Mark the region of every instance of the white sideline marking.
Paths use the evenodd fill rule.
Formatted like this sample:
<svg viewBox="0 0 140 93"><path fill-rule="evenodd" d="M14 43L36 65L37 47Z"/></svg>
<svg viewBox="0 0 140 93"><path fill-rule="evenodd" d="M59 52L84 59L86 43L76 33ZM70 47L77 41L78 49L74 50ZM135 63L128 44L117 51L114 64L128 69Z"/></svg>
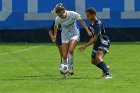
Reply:
<svg viewBox="0 0 140 93"><path fill-rule="evenodd" d="M1 55L5 55L18 53L29 51L33 49L35 49L41 47L41 44L40 46L36 46L28 48L26 48L22 50L10 52L8 52L0 54Z"/></svg>

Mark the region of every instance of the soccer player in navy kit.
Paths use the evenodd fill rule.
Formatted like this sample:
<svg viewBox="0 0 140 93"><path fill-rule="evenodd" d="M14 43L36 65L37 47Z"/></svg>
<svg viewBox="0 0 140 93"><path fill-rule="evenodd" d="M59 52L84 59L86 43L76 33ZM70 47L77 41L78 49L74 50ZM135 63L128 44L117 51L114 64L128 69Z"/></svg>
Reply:
<svg viewBox="0 0 140 93"><path fill-rule="evenodd" d="M62 62L62 44L61 37L61 33L62 29L61 31L61 25L58 25L57 33L57 37L55 39L54 34L54 28L55 22L54 22L51 27L49 31L49 34L53 43L55 43L55 41L58 48L60 54L61 60L61 64Z"/></svg>
<svg viewBox="0 0 140 93"><path fill-rule="evenodd" d="M86 48L94 43L92 54L92 64L96 65L99 68L103 71L103 73L102 77L106 79L108 79L112 78L109 72L109 70L106 64L103 60L103 58L108 51L110 46L110 41L105 31L104 27L102 23L98 18L97 20L96 13L96 9L92 8L88 8L86 11L86 15L88 20L91 22L90 27L91 32L92 30L93 36L89 42L83 45L78 49L82 52L86 49Z"/></svg>

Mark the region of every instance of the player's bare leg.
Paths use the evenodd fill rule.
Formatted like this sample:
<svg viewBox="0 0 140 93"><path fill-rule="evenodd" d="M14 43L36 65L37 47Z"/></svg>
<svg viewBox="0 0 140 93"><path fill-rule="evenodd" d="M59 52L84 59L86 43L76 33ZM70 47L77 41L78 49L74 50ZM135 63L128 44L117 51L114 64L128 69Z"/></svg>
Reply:
<svg viewBox="0 0 140 93"><path fill-rule="evenodd" d="M96 54L96 59L95 57L97 66L98 68L99 66L100 70L101 68L105 75L104 76L105 80L106 79L112 78L110 75L109 71L107 70L109 70L107 66L103 60L104 54L102 51L98 50Z"/></svg>
<svg viewBox="0 0 140 93"><path fill-rule="evenodd" d="M62 43L62 55L63 53L62 58L62 64L68 65L67 64L67 59L69 47L69 43ZM63 78L65 78L66 79L68 74L67 72L67 74L63 74Z"/></svg>
<svg viewBox="0 0 140 93"><path fill-rule="evenodd" d="M92 58L91 59L91 63L94 65L98 65L96 61L96 59Z"/></svg>
<svg viewBox="0 0 140 93"><path fill-rule="evenodd" d="M96 66L98 65L98 61L97 63L95 58L91 58L91 63ZM102 77L105 75L102 70Z"/></svg>
<svg viewBox="0 0 140 93"><path fill-rule="evenodd" d="M68 61L69 71L72 76L74 74L73 70L73 66L74 56L74 50L78 43L78 41L73 39L70 41L69 51L68 56Z"/></svg>
<svg viewBox="0 0 140 93"><path fill-rule="evenodd" d="M62 43L62 52L63 56L62 60L62 64L66 64L67 66L67 58L69 47L69 43Z"/></svg>

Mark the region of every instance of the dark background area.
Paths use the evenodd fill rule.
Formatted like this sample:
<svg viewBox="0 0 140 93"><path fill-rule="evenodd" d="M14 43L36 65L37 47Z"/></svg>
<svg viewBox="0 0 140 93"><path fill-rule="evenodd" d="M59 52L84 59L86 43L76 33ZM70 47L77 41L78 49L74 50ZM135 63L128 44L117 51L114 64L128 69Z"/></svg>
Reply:
<svg viewBox="0 0 140 93"><path fill-rule="evenodd" d="M48 33L49 29L34 29L30 30L0 30L0 42L21 42L38 43L50 43L51 41L51 40ZM131 42L140 41L140 28L106 28L106 31L112 43L113 42ZM87 34L85 30L84 29L80 29L81 35L81 42L85 42L89 40L90 38Z"/></svg>

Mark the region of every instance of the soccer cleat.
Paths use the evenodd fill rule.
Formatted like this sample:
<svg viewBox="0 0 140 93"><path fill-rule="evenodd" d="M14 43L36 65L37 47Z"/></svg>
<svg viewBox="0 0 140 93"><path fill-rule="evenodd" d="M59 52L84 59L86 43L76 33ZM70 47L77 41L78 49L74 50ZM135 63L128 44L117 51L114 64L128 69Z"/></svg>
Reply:
<svg viewBox="0 0 140 93"><path fill-rule="evenodd" d="M110 69L110 66L107 66L108 70Z"/></svg>
<svg viewBox="0 0 140 93"><path fill-rule="evenodd" d="M102 78L106 79L110 79L113 78L109 75L107 75Z"/></svg>
<svg viewBox="0 0 140 93"><path fill-rule="evenodd" d="M67 79L67 75L63 75L63 78L66 79Z"/></svg>
<svg viewBox="0 0 140 93"><path fill-rule="evenodd" d="M69 74L72 75L74 74L73 67L73 65L68 65Z"/></svg>
<svg viewBox="0 0 140 93"><path fill-rule="evenodd" d="M74 75L74 72L73 72L71 73L70 74L70 75Z"/></svg>
<svg viewBox="0 0 140 93"><path fill-rule="evenodd" d="M63 78L66 79L67 79L68 74L63 74Z"/></svg>
<svg viewBox="0 0 140 93"><path fill-rule="evenodd" d="M102 70L102 77L106 76L106 75ZM110 69L110 66L107 66L108 70Z"/></svg>

